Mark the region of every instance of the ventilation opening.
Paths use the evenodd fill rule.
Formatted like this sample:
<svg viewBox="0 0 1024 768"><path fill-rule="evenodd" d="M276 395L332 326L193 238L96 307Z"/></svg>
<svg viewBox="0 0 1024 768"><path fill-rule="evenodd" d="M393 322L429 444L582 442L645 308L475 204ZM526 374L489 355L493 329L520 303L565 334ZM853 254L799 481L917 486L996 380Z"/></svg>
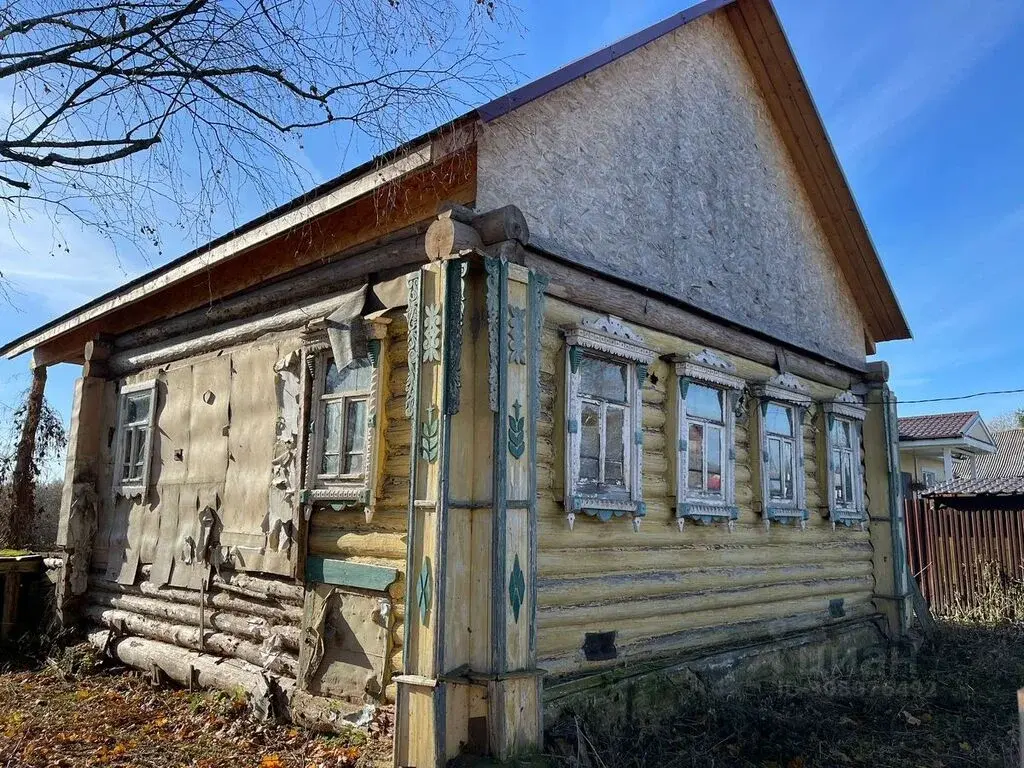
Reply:
<svg viewBox="0 0 1024 768"><path fill-rule="evenodd" d="M590 661L597 661L613 659L617 657L617 650L615 644L616 632L612 631L611 632L591 633L586 633L583 647L583 651L586 659Z"/></svg>

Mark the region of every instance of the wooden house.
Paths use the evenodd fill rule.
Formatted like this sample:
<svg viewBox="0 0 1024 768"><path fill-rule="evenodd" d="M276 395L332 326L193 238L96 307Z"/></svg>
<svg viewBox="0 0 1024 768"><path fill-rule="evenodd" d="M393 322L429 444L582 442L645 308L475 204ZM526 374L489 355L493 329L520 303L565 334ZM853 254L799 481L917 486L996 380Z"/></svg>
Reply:
<svg viewBox="0 0 1024 768"><path fill-rule="evenodd" d="M60 594L67 618L84 617L91 639L129 664L191 684L246 688L257 701L303 722L339 724L388 701L397 706L396 765L433 766L464 750L504 755L540 742L543 713L592 682L707 658L725 661L812 647L855 649L904 634L909 616L895 415L884 363L867 363L876 343L910 334L769 0L710 0L498 99L6 345L8 357L31 351L37 377L54 362L80 363L59 537L66 559Z"/></svg>

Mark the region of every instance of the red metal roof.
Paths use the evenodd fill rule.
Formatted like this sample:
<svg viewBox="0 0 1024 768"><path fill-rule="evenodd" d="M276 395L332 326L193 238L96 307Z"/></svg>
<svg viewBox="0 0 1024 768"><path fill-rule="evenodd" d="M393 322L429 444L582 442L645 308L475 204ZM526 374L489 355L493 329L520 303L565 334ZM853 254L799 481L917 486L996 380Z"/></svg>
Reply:
<svg viewBox="0 0 1024 768"><path fill-rule="evenodd" d="M979 415L977 411L972 411L909 417L898 418L899 440L927 440L963 437L966 429L975 417Z"/></svg>

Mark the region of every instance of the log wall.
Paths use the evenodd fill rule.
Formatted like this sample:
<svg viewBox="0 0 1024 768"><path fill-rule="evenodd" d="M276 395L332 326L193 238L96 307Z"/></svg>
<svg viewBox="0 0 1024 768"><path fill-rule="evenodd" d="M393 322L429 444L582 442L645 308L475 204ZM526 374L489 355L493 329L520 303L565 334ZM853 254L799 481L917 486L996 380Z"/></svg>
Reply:
<svg viewBox="0 0 1024 768"><path fill-rule="evenodd" d="M549 297L541 361L541 418L538 428L539 556L538 665L556 676L578 673L656 655L758 641L872 614L872 551L867 532L843 528L833 531L830 522L818 513L821 502L816 472L821 419L819 412L804 427L807 504L812 516L806 530L775 524L767 532L753 502L759 495L750 466L757 456L750 449L751 420L736 423L736 494L740 515L734 533L722 525L704 526L689 521L680 533L674 516L675 492L668 452L677 440L667 401L677 385L673 369L660 359L651 366L643 392L643 495L648 511L638 534L625 517L604 522L579 514L571 531L562 505L564 344L559 328L593 316L572 305ZM588 662L582 650L588 633L614 632L617 658ZM650 329L634 326L659 354L698 352L700 347ZM738 375L749 381L765 380L776 371L724 353L736 366ZM833 397L840 391L805 379L816 401ZM842 599L842 618L830 615L830 601Z"/></svg>
<svg viewBox="0 0 1024 768"><path fill-rule="evenodd" d="M405 386L408 372L406 323L404 315L395 311L388 329L389 338L388 351L390 370L384 416L387 420L382 497L378 498L376 511L371 522L366 522L361 511L335 511L329 508L317 508L311 517L308 540L308 554L330 558L343 558L354 562L385 566L397 569L401 577L389 588L394 619L391 636L390 675L399 673L401 668L405 613L404 606L406 558L406 535L409 488L411 425L405 415ZM385 690L387 701L395 701L396 686L389 683Z"/></svg>

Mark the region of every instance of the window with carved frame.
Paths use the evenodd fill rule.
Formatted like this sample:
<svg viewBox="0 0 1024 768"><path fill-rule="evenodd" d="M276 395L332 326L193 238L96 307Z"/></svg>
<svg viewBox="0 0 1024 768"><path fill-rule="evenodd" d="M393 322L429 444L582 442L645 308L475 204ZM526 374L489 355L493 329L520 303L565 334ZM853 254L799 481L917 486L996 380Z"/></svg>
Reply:
<svg viewBox="0 0 1024 768"><path fill-rule="evenodd" d="M654 355L644 344L643 338L615 317L605 317L563 329L566 341L566 439L565 504L570 528L580 512L604 521L623 516L631 516L635 529L646 512L642 494L643 431L641 390Z"/></svg>
<svg viewBox="0 0 1024 768"><path fill-rule="evenodd" d="M791 374L783 373L751 388L758 401L757 417L760 452L759 467L762 515L766 528L773 522L792 523L805 527L809 516L807 511L803 423L813 401L807 386Z"/></svg>
<svg viewBox="0 0 1024 768"><path fill-rule="evenodd" d="M681 531L687 519L707 524L724 521L731 529L739 515L735 500L735 423L737 410L742 413L744 381L735 375L735 365L706 348L701 352L674 358L679 385L677 410L678 456L676 463L676 518Z"/></svg>
<svg viewBox="0 0 1024 768"><path fill-rule="evenodd" d="M374 320L358 320L358 332L345 331L340 348L346 352L345 362L339 366L334 347L319 324L310 324L304 335L303 353L309 378L308 438L306 442L303 500L308 504L318 502L337 506L361 506L368 521L373 517L383 441L382 390L386 366L385 355L387 320L380 318Z"/></svg>
<svg viewBox="0 0 1024 768"><path fill-rule="evenodd" d="M822 402L826 448L821 475L827 478L826 508L824 509L833 525L841 524L848 527L856 524L863 527L867 519L863 485L862 456L862 427L866 412L860 398L850 392L844 392L831 401Z"/></svg>
<svg viewBox="0 0 1024 768"><path fill-rule="evenodd" d="M157 383L154 379L122 386L119 391L116 437L116 454L114 468L114 491L126 497L137 496L145 497L148 490L157 399Z"/></svg>

